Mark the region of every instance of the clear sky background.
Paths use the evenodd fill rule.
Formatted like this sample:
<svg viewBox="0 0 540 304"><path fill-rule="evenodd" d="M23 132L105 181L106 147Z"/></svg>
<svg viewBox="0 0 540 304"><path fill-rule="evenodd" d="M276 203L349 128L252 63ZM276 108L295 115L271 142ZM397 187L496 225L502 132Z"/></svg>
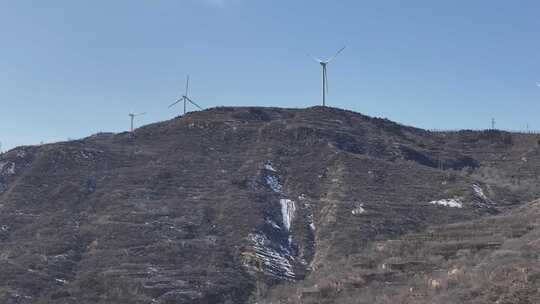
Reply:
<svg viewBox="0 0 540 304"><path fill-rule="evenodd" d="M505 129L540 129L540 88L535 85L540 79L540 0L467 0L445 1L422 0L334 1L306 0L29 0L0 0L0 139L4 149L20 145L83 137L101 131L121 132L129 128L129 110L149 112L135 122L140 125L169 119L180 113L181 108L166 108L183 90L186 73L192 76L191 98L205 107L224 106L259 106L304 107L320 104L320 66L306 55L330 56L345 43L348 47L329 67L329 105L425 128L488 128L492 117L496 118L498 128Z"/></svg>

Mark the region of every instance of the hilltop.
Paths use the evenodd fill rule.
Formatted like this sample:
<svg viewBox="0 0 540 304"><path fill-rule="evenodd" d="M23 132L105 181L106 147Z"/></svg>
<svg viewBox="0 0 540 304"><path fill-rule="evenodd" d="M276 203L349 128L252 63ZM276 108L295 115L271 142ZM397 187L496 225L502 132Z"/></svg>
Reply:
<svg viewBox="0 0 540 304"><path fill-rule="evenodd" d="M219 107L139 128L134 133L98 134L80 140L14 149L0 156L0 303L269 303L279 298L290 303L312 302L345 303L352 299L373 303L436 303L452 303L446 295L455 287L460 298L475 303L516 303L469 283L496 274L498 287L511 289L520 284L516 296L525 303L536 303L537 255L529 247L537 230L534 199L539 198L540 145L538 136L495 131L432 132L344 110L325 107L294 109L242 107ZM518 256L523 276L512 270L491 271L490 265ZM454 268L468 274L456 285L448 277Z"/></svg>

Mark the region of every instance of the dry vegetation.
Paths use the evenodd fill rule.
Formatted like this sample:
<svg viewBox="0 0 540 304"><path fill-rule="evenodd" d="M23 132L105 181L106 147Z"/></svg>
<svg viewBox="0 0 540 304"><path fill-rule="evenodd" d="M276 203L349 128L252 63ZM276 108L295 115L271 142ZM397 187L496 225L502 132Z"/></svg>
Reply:
<svg viewBox="0 0 540 304"><path fill-rule="evenodd" d="M496 131L434 133L338 109L316 107L302 110L265 108L216 108L139 129L133 134L99 134L82 140L32 147L19 147L0 156L0 303L316 303L538 303L538 257L537 204L523 204L540 197L537 174L540 169L540 152L537 136ZM282 214L287 214L291 222L286 225Z"/></svg>

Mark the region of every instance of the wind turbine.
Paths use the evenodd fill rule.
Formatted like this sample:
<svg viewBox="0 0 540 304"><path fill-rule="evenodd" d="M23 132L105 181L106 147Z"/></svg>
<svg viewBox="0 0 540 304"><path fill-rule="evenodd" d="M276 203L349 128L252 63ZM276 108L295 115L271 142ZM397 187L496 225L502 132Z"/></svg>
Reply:
<svg viewBox="0 0 540 304"><path fill-rule="evenodd" d="M130 116L131 120L131 132L133 132L134 128L134 118L137 116L145 115L147 113L134 113L132 112L128 114Z"/></svg>
<svg viewBox="0 0 540 304"><path fill-rule="evenodd" d="M203 110L203 108L201 107L193 101L188 97L189 81L189 75L187 75L186 85L185 94L179 99L175 102L173 104L169 105L169 109L170 108L180 102L183 101L184 105L184 111L183 109L184 116L186 113L186 106L187 102L188 102L197 107L201 110Z"/></svg>
<svg viewBox="0 0 540 304"><path fill-rule="evenodd" d="M326 106L326 95L328 91L327 67L327 64L334 60L346 47L347 46L343 46L339 51L337 51L335 55L331 57L326 60L319 59L312 56L312 58L320 64L322 68L322 98L323 106Z"/></svg>

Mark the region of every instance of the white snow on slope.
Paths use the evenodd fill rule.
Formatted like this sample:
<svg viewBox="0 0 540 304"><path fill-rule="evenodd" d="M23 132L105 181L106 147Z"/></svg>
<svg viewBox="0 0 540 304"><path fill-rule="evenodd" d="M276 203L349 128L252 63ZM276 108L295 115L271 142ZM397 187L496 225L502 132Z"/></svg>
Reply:
<svg viewBox="0 0 540 304"><path fill-rule="evenodd" d="M364 206L364 204L360 203L361 204L357 204L356 207L350 212L354 215L359 215L364 213L367 211L363 208Z"/></svg>
<svg viewBox="0 0 540 304"><path fill-rule="evenodd" d="M308 202L306 201L306 197L304 193L297 197L301 205L302 203L306 212L306 217L307 223L311 229L313 231L317 230L316 229L312 205Z"/></svg>
<svg viewBox="0 0 540 304"><path fill-rule="evenodd" d="M278 193L282 193L283 186L281 184L277 175L277 170L273 167L272 162L268 161L264 164L264 169L268 171L264 176L265 181L267 185L271 188L272 191Z"/></svg>
<svg viewBox="0 0 540 304"><path fill-rule="evenodd" d="M463 208L463 206L462 202L458 199L441 199L443 200L438 200L429 202L429 204L445 206L445 207L456 208Z"/></svg>
<svg viewBox="0 0 540 304"><path fill-rule="evenodd" d="M314 216L311 210L309 210L309 213L307 215L307 221L312 231L315 231L316 229L315 221L314 220Z"/></svg>
<svg viewBox="0 0 540 304"><path fill-rule="evenodd" d="M266 219L266 222L271 225L274 229L278 229L281 230L281 227L274 221L270 219Z"/></svg>
<svg viewBox="0 0 540 304"><path fill-rule="evenodd" d="M273 167L272 162L269 161L265 163L264 168L269 171L276 172L278 171Z"/></svg>
<svg viewBox="0 0 540 304"><path fill-rule="evenodd" d="M479 185L475 184L473 184L472 187L476 195L486 201L489 201L488 197L485 194L483 190Z"/></svg>
<svg viewBox="0 0 540 304"><path fill-rule="evenodd" d="M279 181L278 177L273 175L268 175L264 177L267 184L272 190L273 191L277 193L281 193L282 191L282 186Z"/></svg>
<svg viewBox="0 0 540 304"><path fill-rule="evenodd" d="M279 250L272 248L270 240L263 234L251 234L247 237L251 242L255 251L255 255L263 262L266 272L277 277L284 277L290 279L295 279L295 274L290 261L294 259L286 248L280 246Z"/></svg>
<svg viewBox="0 0 540 304"><path fill-rule="evenodd" d="M15 163L9 162L0 162L0 174L11 175L15 174Z"/></svg>
<svg viewBox="0 0 540 304"><path fill-rule="evenodd" d="M283 224L286 229L286 230L290 230L291 224L294 219L294 217L296 209L295 202L289 199L280 199L281 209Z"/></svg>

